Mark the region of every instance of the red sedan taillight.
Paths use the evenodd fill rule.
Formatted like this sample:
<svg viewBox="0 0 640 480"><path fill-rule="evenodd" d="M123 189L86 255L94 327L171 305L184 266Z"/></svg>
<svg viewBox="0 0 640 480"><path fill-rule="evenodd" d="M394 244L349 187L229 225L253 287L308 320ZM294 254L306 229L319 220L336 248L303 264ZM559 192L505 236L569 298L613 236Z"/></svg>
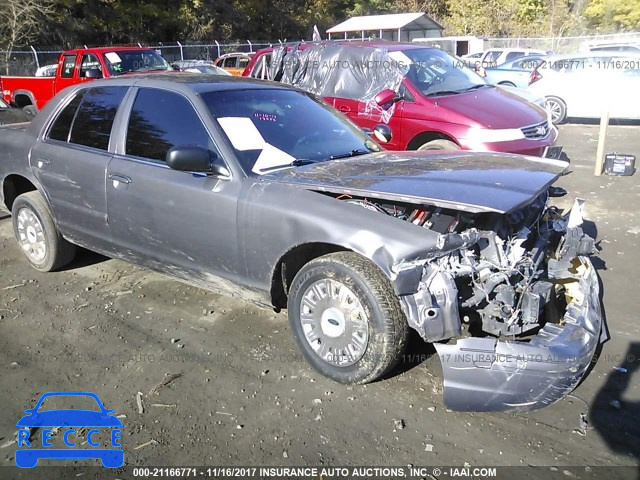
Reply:
<svg viewBox="0 0 640 480"><path fill-rule="evenodd" d="M536 69L532 71L530 75L529 84L530 85L539 80L543 77L542 76L537 69Z"/></svg>

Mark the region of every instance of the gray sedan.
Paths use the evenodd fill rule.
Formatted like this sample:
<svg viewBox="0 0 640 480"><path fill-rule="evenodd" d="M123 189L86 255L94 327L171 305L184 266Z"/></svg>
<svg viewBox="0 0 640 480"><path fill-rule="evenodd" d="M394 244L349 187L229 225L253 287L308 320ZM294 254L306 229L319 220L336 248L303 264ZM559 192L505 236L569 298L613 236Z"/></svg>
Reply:
<svg viewBox="0 0 640 480"><path fill-rule="evenodd" d="M443 363L446 405L459 410L530 410L551 404L570 392L585 374L598 343L604 339L597 275L588 257L593 251L593 240L582 231L582 201L566 215L550 205L550 199L565 193L552 185L568 164L554 160L493 153L461 153L387 152L335 110L306 93L280 84L186 73L122 77L77 85L61 93L25 128L0 131L0 199L12 213L15 236L28 261L41 272L62 268L73 259L77 245L153 269L184 281L276 309L288 309L292 335L309 363L323 374L343 384L369 383L391 372L402 357L411 329L435 346ZM371 133L382 143L394 133L382 123Z"/></svg>

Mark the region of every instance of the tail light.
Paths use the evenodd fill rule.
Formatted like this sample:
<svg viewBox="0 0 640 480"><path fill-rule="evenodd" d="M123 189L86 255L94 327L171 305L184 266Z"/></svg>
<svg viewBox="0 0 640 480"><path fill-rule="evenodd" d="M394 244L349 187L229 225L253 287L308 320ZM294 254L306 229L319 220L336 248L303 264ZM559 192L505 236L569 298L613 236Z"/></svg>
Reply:
<svg viewBox="0 0 640 480"><path fill-rule="evenodd" d="M529 80L529 85L530 85L539 80L543 77L542 76L537 69L536 69L531 72Z"/></svg>

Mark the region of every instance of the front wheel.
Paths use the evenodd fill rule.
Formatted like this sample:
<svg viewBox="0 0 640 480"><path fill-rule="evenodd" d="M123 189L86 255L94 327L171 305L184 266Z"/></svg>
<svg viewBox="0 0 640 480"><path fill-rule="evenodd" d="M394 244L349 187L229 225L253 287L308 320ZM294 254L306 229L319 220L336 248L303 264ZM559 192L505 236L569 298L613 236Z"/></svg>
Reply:
<svg viewBox="0 0 640 480"><path fill-rule="evenodd" d="M561 124L566 118L567 108L565 103L559 98L553 96L545 97L545 107L550 114L552 122L555 125Z"/></svg>
<svg viewBox="0 0 640 480"><path fill-rule="evenodd" d="M404 351L408 337L408 326L397 297L388 278L369 260L353 252L339 252L320 257L308 263L298 272L291 285L288 300L289 319L296 343L309 363L322 374L340 383L349 384L361 384L375 381L393 369Z"/></svg>
<svg viewBox="0 0 640 480"><path fill-rule="evenodd" d="M416 149L419 151L455 151L461 148L455 143L451 141L443 139L437 139L423 144Z"/></svg>
<svg viewBox="0 0 640 480"><path fill-rule="evenodd" d="M48 206L42 194L36 190L18 196L12 205L12 219L15 237L24 254L33 267L42 272L47 272L55 270L64 266L72 261L75 255L76 247L64 239L56 227Z"/></svg>

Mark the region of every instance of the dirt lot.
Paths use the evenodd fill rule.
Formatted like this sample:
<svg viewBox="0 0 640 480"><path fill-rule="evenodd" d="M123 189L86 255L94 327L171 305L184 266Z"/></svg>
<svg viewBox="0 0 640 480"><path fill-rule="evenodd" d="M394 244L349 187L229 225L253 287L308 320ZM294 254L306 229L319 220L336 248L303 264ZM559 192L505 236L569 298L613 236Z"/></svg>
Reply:
<svg viewBox="0 0 640 480"><path fill-rule="evenodd" d="M42 275L28 266L13 238L10 216L0 213L0 424L0 465L13 465L15 423L43 392L58 390L96 391L107 407L124 416L123 443L126 465L448 465L553 466L537 473L585 476L584 466L639 465L640 455L640 393L637 382L640 348L638 276L640 228L638 177L593 177L592 170L598 127L591 125L563 125L560 140L572 161L572 173L560 181L572 197L587 198L587 217L595 222L602 250L597 264L604 288L604 303L611 337L590 374L570 397L548 408L528 414L480 414L448 412L441 401L440 364L430 348L415 344L400 371L387 380L366 386L350 387L335 384L312 371L298 354L291 337L285 313L277 314L194 288L128 264L85 253L66 271ZM639 126L611 127L607 150L640 154ZM29 476L35 473L0 467L0 477ZM153 395L149 391L169 374L182 374ZM37 477L62 477L71 471L40 469ZM586 435L579 434L580 414L587 415ZM615 476L634 476L639 471L631 467ZM145 411L140 414L135 397L140 392ZM96 463L68 461L78 466Z"/></svg>

